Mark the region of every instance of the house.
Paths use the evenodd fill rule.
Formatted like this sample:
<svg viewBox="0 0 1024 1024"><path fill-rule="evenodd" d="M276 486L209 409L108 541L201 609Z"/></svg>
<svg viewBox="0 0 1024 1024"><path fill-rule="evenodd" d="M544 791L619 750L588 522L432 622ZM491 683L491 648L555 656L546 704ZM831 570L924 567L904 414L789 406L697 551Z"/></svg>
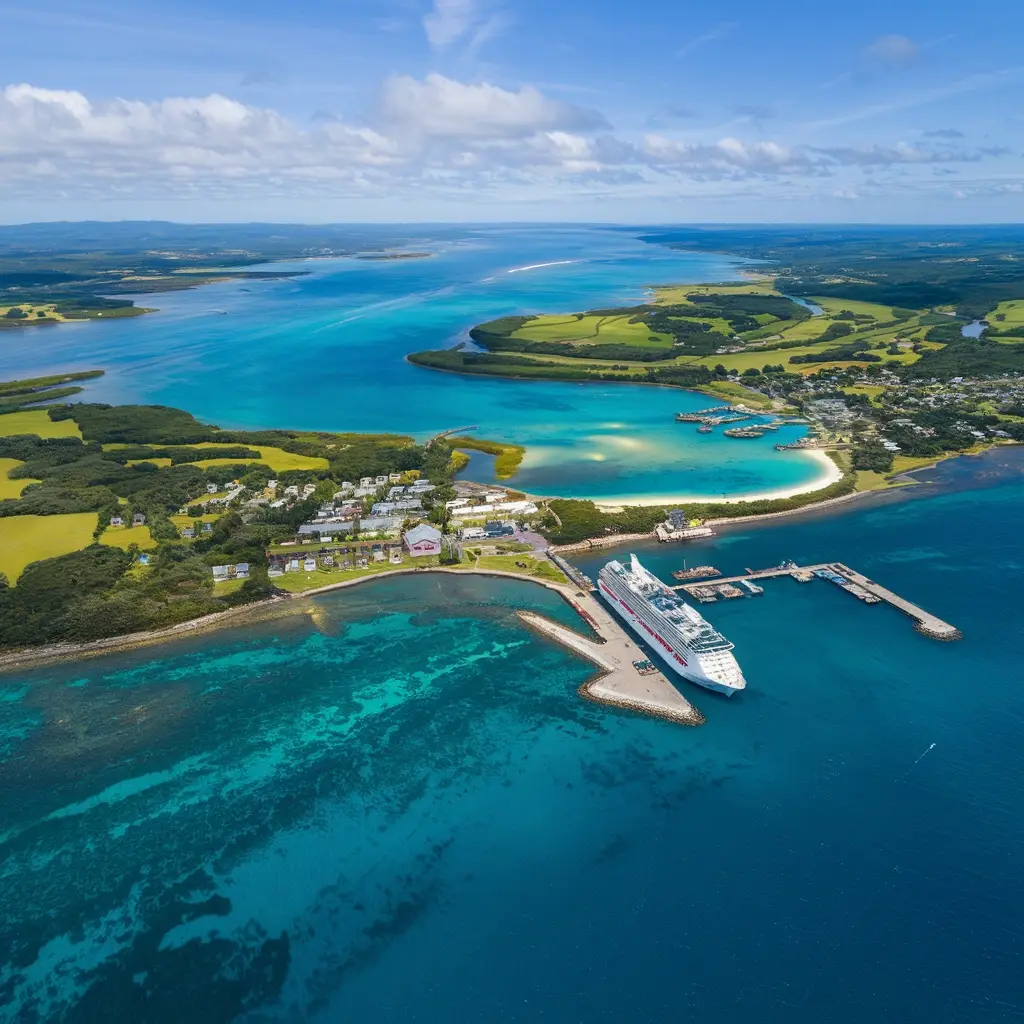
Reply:
<svg viewBox="0 0 1024 1024"><path fill-rule="evenodd" d="M385 552L381 549L375 549L372 556L374 562L384 562L386 558Z"/></svg>
<svg viewBox="0 0 1024 1024"><path fill-rule="evenodd" d="M181 533L181 537L184 539L193 539L195 535L195 530L193 526L187 526L182 528Z"/></svg>
<svg viewBox="0 0 1024 1024"><path fill-rule="evenodd" d="M304 498L308 498L315 490L315 485L311 483L308 483L303 486L302 490L302 494Z"/></svg>
<svg viewBox="0 0 1024 1024"><path fill-rule="evenodd" d="M200 527L201 533L212 533L213 528L213 524L209 522L202 522Z"/></svg>
<svg viewBox="0 0 1024 1024"><path fill-rule="evenodd" d="M138 563L144 566L148 565L150 561L150 557L149 554L143 553L138 556Z"/></svg>
<svg viewBox="0 0 1024 1024"><path fill-rule="evenodd" d="M361 477L359 486L361 488L374 487L374 479L371 477Z"/></svg>
<svg viewBox="0 0 1024 1024"><path fill-rule="evenodd" d="M303 567L305 572L311 572L316 570L317 566L316 559L312 557L307 557L304 561Z"/></svg>
<svg viewBox="0 0 1024 1024"><path fill-rule="evenodd" d="M291 558L286 565L286 571L299 571L299 560L296 558Z"/></svg>
<svg viewBox="0 0 1024 1024"><path fill-rule="evenodd" d="M508 496L506 492L502 491L495 491L485 493L485 503L498 503L506 501Z"/></svg>
<svg viewBox="0 0 1024 1024"><path fill-rule="evenodd" d="M442 543L442 533L430 524L420 524L405 533L403 540L404 549L410 556L415 557L440 554Z"/></svg>
<svg viewBox="0 0 1024 1024"><path fill-rule="evenodd" d="M394 530L401 526L402 522L402 517L398 516L377 516L361 519L359 533L380 532Z"/></svg>
<svg viewBox="0 0 1024 1024"><path fill-rule="evenodd" d="M239 579L245 579L249 578L249 570L250 568L249 563L239 563L234 566L235 572L235 577Z"/></svg>
<svg viewBox="0 0 1024 1024"><path fill-rule="evenodd" d="M218 487L215 483L208 483L206 486L206 492L211 495L217 493Z"/></svg>
<svg viewBox="0 0 1024 1024"><path fill-rule="evenodd" d="M112 516L109 522L110 526L123 526L124 522L123 517L119 516Z"/></svg>
<svg viewBox="0 0 1024 1024"><path fill-rule="evenodd" d="M330 554L326 554L320 557L321 566L325 568L330 568L334 566L334 556Z"/></svg>
<svg viewBox="0 0 1024 1024"><path fill-rule="evenodd" d="M298 497L299 491L298 487L295 485L290 485L284 488L284 495L287 497Z"/></svg>
<svg viewBox="0 0 1024 1024"><path fill-rule="evenodd" d="M142 512L137 512L133 514L131 522L133 527L143 526L146 521L146 517Z"/></svg>
<svg viewBox="0 0 1024 1024"><path fill-rule="evenodd" d="M515 532L515 523L508 521L496 521L485 521L484 531L487 538L489 539L506 536L514 536Z"/></svg>
<svg viewBox="0 0 1024 1024"><path fill-rule="evenodd" d="M395 484L399 483L401 479L401 473L393 472L389 474L388 479L390 483Z"/></svg>
<svg viewBox="0 0 1024 1024"><path fill-rule="evenodd" d="M225 565L212 566L212 572L215 583L226 581L229 577L229 567Z"/></svg>
<svg viewBox="0 0 1024 1024"><path fill-rule="evenodd" d="M684 509L673 509L668 514L667 521L672 530L681 530L687 528L689 525L688 517Z"/></svg>
<svg viewBox="0 0 1024 1024"><path fill-rule="evenodd" d="M484 529L480 527L468 527L460 530L460 538L465 541L474 540L479 540L485 538L486 534Z"/></svg>
<svg viewBox="0 0 1024 1024"><path fill-rule="evenodd" d="M274 479L270 479L272 480L268 480L266 487L270 490L276 490L278 484L278 480Z"/></svg>
<svg viewBox="0 0 1024 1024"><path fill-rule="evenodd" d="M376 486L383 486L389 484L389 477L385 475L378 475L375 479Z"/></svg>
<svg viewBox="0 0 1024 1024"><path fill-rule="evenodd" d="M391 550L389 559L390 563L396 565L401 564L403 560L401 551L396 548L392 548Z"/></svg>

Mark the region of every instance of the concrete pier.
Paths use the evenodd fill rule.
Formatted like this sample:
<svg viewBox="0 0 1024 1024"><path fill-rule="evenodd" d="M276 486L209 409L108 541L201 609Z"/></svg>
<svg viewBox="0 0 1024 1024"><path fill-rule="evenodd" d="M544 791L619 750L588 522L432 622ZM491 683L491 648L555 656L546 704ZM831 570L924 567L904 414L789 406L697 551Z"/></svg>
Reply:
<svg viewBox="0 0 1024 1024"><path fill-rule="evenodd" d="M749 572L744 575L676 585L670 589L684 591L693 597L695 588L786 576L802 581L817 570L829 570L842 576L868 594L891 605L915 620L915 628L924 635L944 641L962 639L962 633L954 626L942 620L873 581L842 563L823 563L809 566L793 565Z"/></svg>
<svg viewBox="0 0 1024 1024"><path fill-rule="evenodd" d="M519 611L519 618L527 625L588 659L601 670L601 675L581 686L578 693L586 699L691 726L703 724L706 720L702 713L687 701L660 669L642 676L632 662L650 660L644 650L630 639L625 630L591 594L577 592L569 600L584 616L604 642L599 643L584 637L572 630L536 613Z"/></svg>

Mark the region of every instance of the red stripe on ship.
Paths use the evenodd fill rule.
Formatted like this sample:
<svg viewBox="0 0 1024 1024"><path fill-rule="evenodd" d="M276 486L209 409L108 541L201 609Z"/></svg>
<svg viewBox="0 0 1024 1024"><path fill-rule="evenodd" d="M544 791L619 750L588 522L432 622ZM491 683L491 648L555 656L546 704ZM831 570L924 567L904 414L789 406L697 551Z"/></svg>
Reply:
<svg viewBox="0 0 1024 1024"><path fill-rule="evenodd" d="M617 597L609 591L605 589L601 591L624 607L638 624L660 643L679 663L686 666L688 662L680 655L657 633L650 628L632 609L628 604Z"/></svg>

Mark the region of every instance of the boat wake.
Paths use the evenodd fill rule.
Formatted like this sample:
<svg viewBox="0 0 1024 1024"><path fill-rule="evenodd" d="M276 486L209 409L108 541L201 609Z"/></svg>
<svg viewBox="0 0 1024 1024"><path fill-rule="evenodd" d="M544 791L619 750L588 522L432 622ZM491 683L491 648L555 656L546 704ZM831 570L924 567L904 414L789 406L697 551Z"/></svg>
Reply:
<svg viewBox="0 0 1024 1024"><path fill-rule="evenodd" d="M525 266L508 270L507 273L512 274L554 266L565 265L583 262L579 260L561 260Z"/></svg>

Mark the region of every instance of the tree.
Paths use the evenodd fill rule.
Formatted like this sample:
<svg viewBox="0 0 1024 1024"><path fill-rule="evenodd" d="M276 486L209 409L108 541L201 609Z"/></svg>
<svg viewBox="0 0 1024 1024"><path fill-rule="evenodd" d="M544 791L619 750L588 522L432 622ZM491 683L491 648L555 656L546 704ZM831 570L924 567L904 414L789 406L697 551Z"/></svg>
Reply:
<svg viewBox="0 0 1024 1024"><path fill-rule="evenodd" d="M28 317L28 313L19 307L11 307L4 316L8 319L24 319Z"/></svg>

